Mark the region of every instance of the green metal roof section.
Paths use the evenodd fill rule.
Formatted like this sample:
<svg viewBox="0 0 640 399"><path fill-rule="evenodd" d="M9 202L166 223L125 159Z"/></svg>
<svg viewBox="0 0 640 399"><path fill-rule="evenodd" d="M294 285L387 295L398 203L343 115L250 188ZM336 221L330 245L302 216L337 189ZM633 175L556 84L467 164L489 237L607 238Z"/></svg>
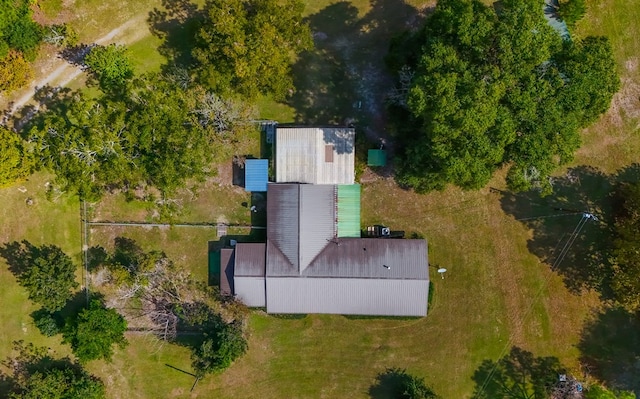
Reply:
<svg viewBox="0 0 640 399"><path fill-rule="evenodd" d="M337 237L354 237L358 238L361 236L360 223L360 185L356 184L352 185L337 185Z"/></svg>
<svg viewBox="0 0 640 399"><path fill-rule="evenodd" d="M386 152L385 150L377 149L369 149L368 152L368 158L367 165L370 166L385 166L386 164Z"/></svg>

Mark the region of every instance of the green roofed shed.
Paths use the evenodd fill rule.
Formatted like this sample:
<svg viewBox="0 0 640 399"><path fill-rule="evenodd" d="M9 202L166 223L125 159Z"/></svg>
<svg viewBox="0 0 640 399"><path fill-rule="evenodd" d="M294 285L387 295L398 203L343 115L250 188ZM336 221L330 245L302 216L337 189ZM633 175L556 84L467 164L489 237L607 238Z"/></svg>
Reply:
<svg viewBox="0 0 640 399"><path fill-rule="evenodd" d="M337 185L337 237L354 237L358 238L361 236L360 227L360 185L356 184L352 185Z"/></svg>
<svg viewBox="0 0 640 399"><path fill-rule="evenodd" d="M367 165L370 166L385 166L386 164L386 152L385 150L377 149L369 149L368 152L368 160Z"/></svg>

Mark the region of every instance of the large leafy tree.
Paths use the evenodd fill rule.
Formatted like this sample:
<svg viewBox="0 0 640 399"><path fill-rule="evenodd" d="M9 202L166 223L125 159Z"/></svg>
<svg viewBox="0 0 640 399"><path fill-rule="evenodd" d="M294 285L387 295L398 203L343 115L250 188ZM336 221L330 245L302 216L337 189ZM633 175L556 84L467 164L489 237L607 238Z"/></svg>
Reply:
<svg viewBox="0 0 640 399"><path fill-rule="evenodd" d="M106 91L118 91L123 89L127 81L133 77L133 67L125 46L113 44L106 46L96 46L92 48L85 58L84 61L99 82L101 88Z"/></svg>
<svg viewBox="0 0 640 399"><path fill-rule="evenodd" d="M84 309L74 318L67 320L63 332L64 342L70 344L74 353L80 361L84 362L92 360L102 359L110 360L113 354L113 345L117 345L122 348L126 347L127 342L124 336L127 326L127 324L123 317L113 309L107 308L98 300L92 300L88 308Z"/></svg>
<svg viewBox="0 0 640 399"><path fill-rule="evenodd" d="M10 264L10 268L16 275L19 283L27 290L30 299L39 304L50 313L62 309L73 294L73 290L77 288L78 284L75 279L76 266L68 255L63 252L59 247L51 245L35 246L27 241L7 243L0 251Z"/></svg>
<svg viewBox="0 0 640 399"><path fill-rule="evenodd" d="M34 167L33 157L26 150L24 144L19 135L0 125L0 187L13 183L18 180L27 176L31 173Z"/></svg>
<svg viewBox="0 0 640 399"><path fill-rule="evenodd" d="M250 114L245 107L233 101L223 101L213 94L197 87L186 90L157 74L133 80L125 95L115 98L107 94L95 98L88 98L79 92L64 96L46 111L37 116L27 135L39 159L38 165L52 170L58 175L58 183L65 189L77 192L82 198L97 198L108 187L126 187L140 183L151 184L166 193L183 186L188 179L201 179L206 175L216 141L223 139L246 121Z"/></svg>
<svg viewBox="0 0 640 399"><path fill-rule="evenodd" d="M200 346L194 348L192 354L192 365L198 376L202 376L208 373L221 371L229 367L235 360L243 355L247 349L247 343L240 323L236 322L228 324L220 321L215 328L217 330L212 333L205 332L205 338Z"/></svg>
<svg viewBox="0 0 640 399"><path fill-rule="evenodd" d="M61 359L53 359L46 347L37 347L32 344L25 345L22 341L14 342L14 350L19 351L16 356L8 359L3 364L13 371L9 377L10 385L5 393L12 399L102 399L106 397L104 384L96 377L89 374L78 364L67 358Z"/></svg>
<svg viewBox="0 0 640 399"><path fill-rule="evenodd" d="M42 27L32 20L31 2L28 0L0 0L0 59L5 56L9 48L22 52L29 60L33 60L36 54L37 48L42 38Z"/></svg>
<svg viewBox="0 0 640 399"><path fill-rule="evenodd" d="M506 0L499 7L488 7L476 0L440 0L421 31L414 34L404 34L393 41L388 59L389 67L396 70L410 71L413 77L405 98L397 99L390 109L400 141L404 149L399 161L399 181L420 191L439 189L450 183L469 189L479 188L487 183L495 170L505 165L511 165L508 181L512 188L522 190L537 187L547 191L550 187L547 178L556 166L568 162L580 144L579 129L594 121L608 106L619 84L611 49L605 38L590 38L574 43L566 42L547 24L539 4L528 0Z"/></svg>
<svg viewBox="0 0 640 399"><path fill-rule="evenodd" d="M273 95L277 98L284 98L293 87L290 71L295 55L312 47L310 29L302 19L303 3L299 0L207 0L205 4L205 15L196 37L196 47L192 53L199 64L199 72L204 82L218 93L237 92L245 96L253 97L260 93Z"/></svg>

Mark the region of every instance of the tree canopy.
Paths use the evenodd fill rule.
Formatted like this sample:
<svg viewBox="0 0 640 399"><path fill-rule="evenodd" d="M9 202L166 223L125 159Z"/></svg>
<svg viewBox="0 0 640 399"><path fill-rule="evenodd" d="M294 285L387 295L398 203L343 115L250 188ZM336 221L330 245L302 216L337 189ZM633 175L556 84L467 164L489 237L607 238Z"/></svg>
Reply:
<svg viewBox="0 0 640 399"><path fill-rule="evenodd" d="M203 20L197 34L193 55L199 64L198 70L203 82L218 93L236 92L248 97L254 97L258 94L271 94L278 99L284 98L294 87L290 72L295 55L312 47L311 33L307 23L303 22L302 13L305 5L299 0L206 0Z"/></svg>
<svg viewBox="0 0 640 399"><path fill-rule="evenodd" d="M0 187L11 184L20 179L24 178L30 174L34 168L33 158L26 150L23 142L19 135L11 131L4 126L0 126Z"/></svg>
<svg viewBox="0 0 640 399"><path fill-rule="evenodd" d="M205 338L200 346L194 348L192 354L192 367L196 371L197 375L202 376L208 373L221 371L229 367L235 360L243 355L247 349L247 343L243 333L241 324L237 322L231 323L219 322L216 326L216 331L212 332L205 332Z"/></svg>
<svg viewBox="0 0 640 399"><path fill-rule="evenodd" d="M59 247L52 245L35 246L26 241L16 242L5 244L1 251L11 265L11 269L16 275L19 283L27 290L30 299L39 304L48 312L52 312L62 309L73 294L73 290L77 288L78 284L75 279L76 266L68 255L63 252Z"/></svg>
<svg viewBox="0 0 640 399"><path fill-rule="evenodd" d="M92 99L79 92L63 95L45 111L36 116L27 134L27 139L38 158L38 166L54 171L58 177L57 183L64 189L76 192L83 198L97 198L108 188L124 188L142 183L153 185L166 193L183 186L188 179L202 179L207 174L214 143L249 118L248 108L235 101L212 101L220 98L196 86L185 90L169 79L158 74L136 78L124 94L117 96L105 94Z"/></svg>
<svg viewBox="0 0 640 399"><path fill-rule="evenodd" d="M15 356L2 363L14 372L9 377L10 385L5 393L12 399L102 399L106 397L104 384L96 377L89 374L78 364L67 358L61 359L56 359L50 356L48 348L39 347L19 341L14 343L14 350L19 353Z"/></svg>
<svg viewBox="0 0 640 399"><path fill-rule="evenodd" d="M74 318L67 321L64 328L63 333L64 342L70 344L74 353L80 361L84 362L99 359L103 359L110 360L113 353L113 345L117 345L122 348L127 344L124 334L127 328L127 324L123 317L113 309L107 308L103 305L101 301L93 299L90 303L88 308L84 309Z"/></svg>
<svg viewBox="0 0 640 399"><path fill-rule="evenodd" d="M545 21L540 3L523 0L509 0L501 2L499 7L489 7L476 0L440 0L420 32L398 36L392 43L387 62L392 71L410 71L412 78L405 96L389 106L403 151L399 159L398 181L421 191L443 188L449 182L467 189L476 189L486 184L497 169L510 164L508 183L512 189L524 190L536 187L546 191L551 189L547 178L557 165L568 162L580 144L579 129L594 121L608 106L619 85L611 48L607 40L601 37L589 37L577 42L564 41Z"/></svg>

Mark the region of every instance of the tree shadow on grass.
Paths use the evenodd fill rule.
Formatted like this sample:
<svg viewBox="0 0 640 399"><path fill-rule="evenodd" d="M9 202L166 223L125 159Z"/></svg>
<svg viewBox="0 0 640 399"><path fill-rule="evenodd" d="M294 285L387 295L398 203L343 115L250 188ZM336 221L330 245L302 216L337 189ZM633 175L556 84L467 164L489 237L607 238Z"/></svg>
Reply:
<svg viewBox="0 0 640 399"><path fill-rule="evenodd" d="M537 192L515 194L493 189L500 197L502 209L519 221L532 231L533 236L528 242L529 251L563 277L565 285L571 292L579 293L583 290L596 290L604 300L611 298L610 281L612 274L612 269L610 261L613 236L612 191L617 183L631 179L636 179L640 170L638 165L632 165L610 176L591 166L581 166L570 169L565 176L553 179L553 192L550 196L541 198ZM589 213L594 215L598 220L585 216Z"/></svg>
<svg viewBox="0 0 640 399"><path fill-rule="evenodd" d="M40 249L26 240L19 242L15 241L4 244L0 249L0 254L6 261L12 274L18 278L33 264L33 260L38 257L40 253Z"/></svg>
<svg viewBox="0 0 640 399"><path fill-rule="evenodd" d="M419 11L401 0L371 0L370 9L364 16L359 17L359 10L350 3L345 1L334 3L307 18L314 36L315 49L302 54L293 67L294 83L297 90L288 102L296 111L296 122L306 124L344 124L353 121L359 124L381 128L384 120L384 100L393 83L385 70L383 59L392 36L409 28L407 20L418 25L422 17ZM383 135L383 131L376 131L376 135Z"/></svg>
<svg viewBox="0 0 640 399"><path fill-rule="evenodd" d="M193 63L192 52L195 46L195 36L201 20L203 11L198 9L197 5L188 0L163 0L162 5L163 9L154 8L149 14L148 22L151 32L158 38L163 39L163 43L159 48L159 52L170 60L172 64L180 67L187 68Z"/></svg>
<svg viewBox="0 0 640 399"><path fill-rule="evenodd" d="M476 384L473 399L513 398L548 398L551 391L558 383L558 375L565 372L564 368L556 357L536 357L530 352L514 346L507 355L497 361L489 360L484 360L474 374L472 378Z"/></svg>
<svg viewBox="0 0 640 399"><path fill-rule="evenodd" d="M611 388L635 391L636 395L640 395L640 314L633 314L619 307L611 307L596 313L592 317L585 325L578 347L582 353L581 362L585 365L589 372Z"/></svg>
<svg viewBox="0 0 640 399"><path fill-rule="evenodd" d="M376 377L376 383L369 388L369 394L372 399L407 399L415 397L424 398L438 398L431 389L425 385L423 380L412 376L402 369L396 368L388 368L385 372L379 373ZM420 396L415 396L409 393L409 390ZM413 391L410 387L414 387Z"/></svg>

